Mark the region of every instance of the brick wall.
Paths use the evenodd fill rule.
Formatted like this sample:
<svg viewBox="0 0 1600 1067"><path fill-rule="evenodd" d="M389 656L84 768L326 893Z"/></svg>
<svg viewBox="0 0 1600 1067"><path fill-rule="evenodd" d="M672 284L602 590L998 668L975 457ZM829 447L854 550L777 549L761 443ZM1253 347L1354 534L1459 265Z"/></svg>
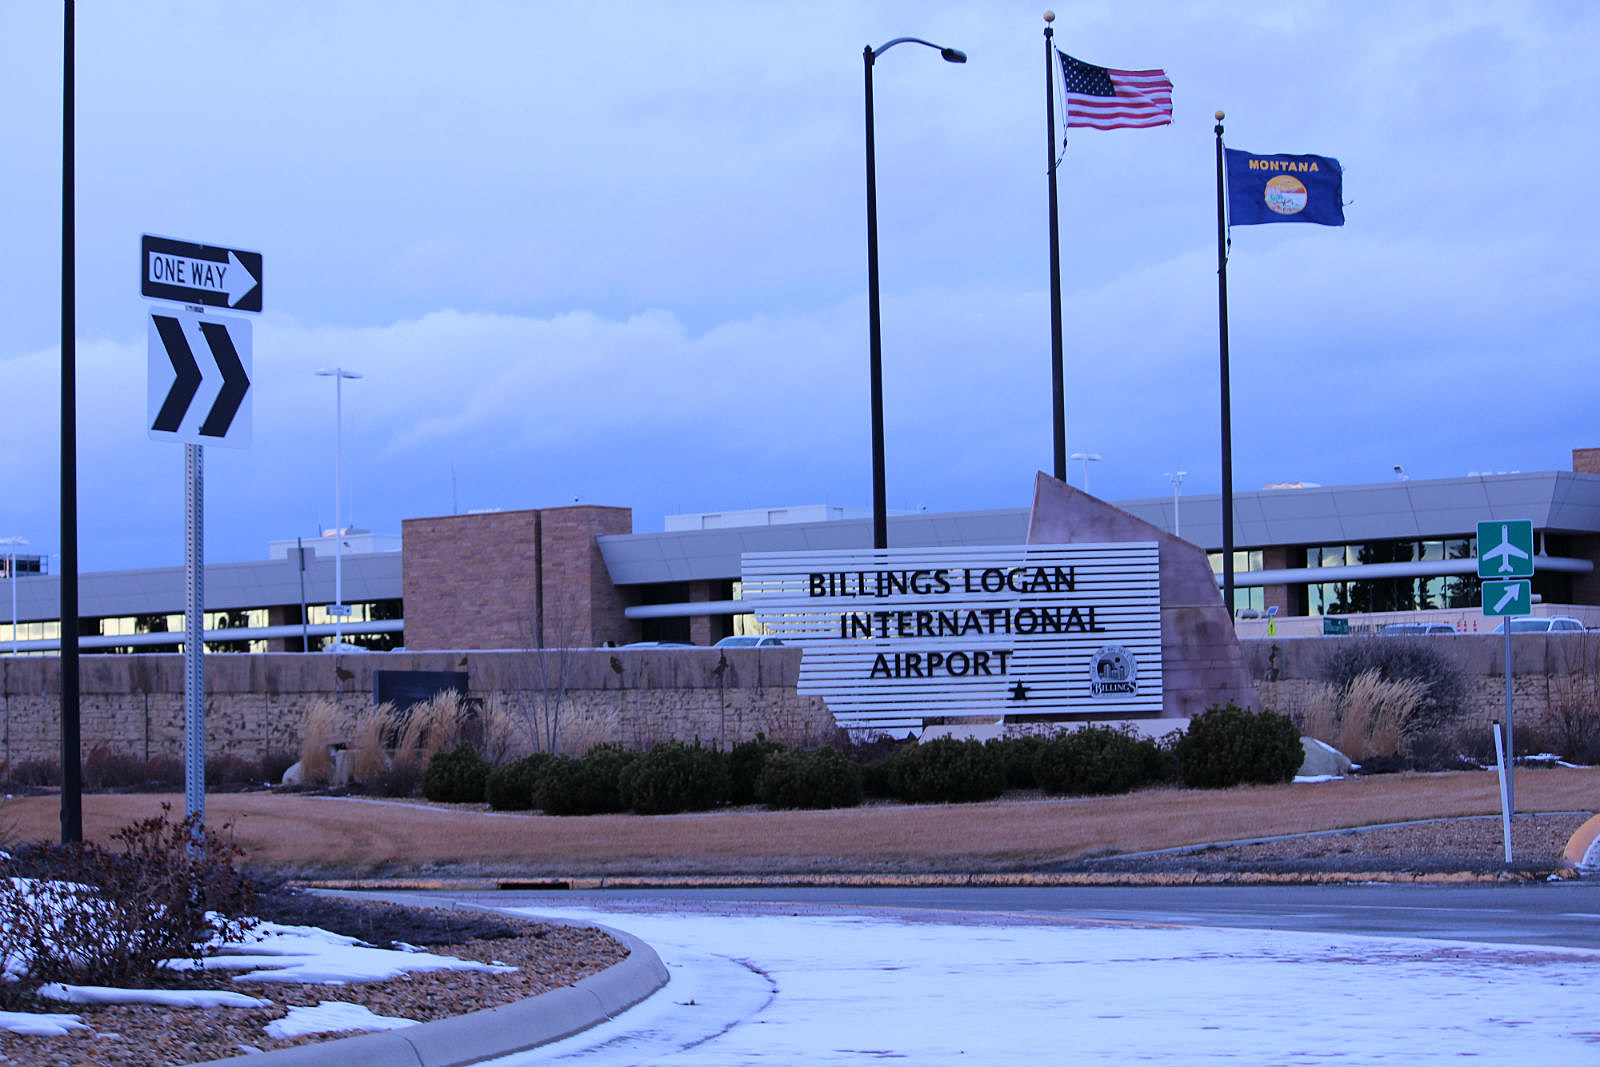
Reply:
<svg viewBox="0 0 1600 1067"><path fill-rule="evenodd" d="M402 557L406 647L417 649L468 648L496 649L535 647L538 642L533 623L538 616L539 511L518 511L404 520L402 524Z"/></svg>
<svg viewBox="0 0 1600 1067"><path fill-rule="evenodd" d="M598 535L631 532L631 509L576 506L404 520L402 558L406 648L411 649L514 649L600 645L609 640L621 644L638 638L638 626L624 617L625 593L612 586L598 546Z"/></svg>

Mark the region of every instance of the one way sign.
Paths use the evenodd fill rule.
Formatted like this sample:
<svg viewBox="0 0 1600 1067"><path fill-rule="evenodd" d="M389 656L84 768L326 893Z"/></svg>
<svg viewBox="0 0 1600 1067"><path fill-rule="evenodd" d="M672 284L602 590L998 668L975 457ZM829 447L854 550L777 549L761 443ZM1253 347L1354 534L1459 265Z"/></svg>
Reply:
<svg viewBox="0 0 1600 1067"><path fill-rule="evenodd" d="M261 253L210 245L145 234L141 241L141 294L148 298L241 311L260 312L262 308L262 289L263 258Z"/></svg>
<svg viewBox="0 0 1600 1067"><path fill-rule="evenodd" d="M152 439L248 448L251 442L251 381L252 359L251 326L248 320L219 318L182 310L152 309L148 317L148 434Z"/></svg>

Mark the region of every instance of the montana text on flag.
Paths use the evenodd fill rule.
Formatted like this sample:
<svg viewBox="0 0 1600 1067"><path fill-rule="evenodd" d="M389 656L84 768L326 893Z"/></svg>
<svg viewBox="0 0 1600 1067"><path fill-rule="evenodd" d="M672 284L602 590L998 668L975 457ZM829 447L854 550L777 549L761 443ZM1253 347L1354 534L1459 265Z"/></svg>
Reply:
<svg viewBox="0 0 1600 1067"><path fill-rule="evenodd" d="M1126 71L1103 68L1077 60L1057 49L1063 73L1063 87L1067 98L1066 125L1099 129L1141 128L1172 124L1172 84L1163 70Z"/></svg>
<svg viewBox="0 0 1600 1067"><path fill-rule="evenodd" d="M1342 198L1342 170L1338 160L1329 157L1281 154L1265 155L1226 148L1227 199L1230 225L1300 222L1336 226L1344 225Z"/></svg>

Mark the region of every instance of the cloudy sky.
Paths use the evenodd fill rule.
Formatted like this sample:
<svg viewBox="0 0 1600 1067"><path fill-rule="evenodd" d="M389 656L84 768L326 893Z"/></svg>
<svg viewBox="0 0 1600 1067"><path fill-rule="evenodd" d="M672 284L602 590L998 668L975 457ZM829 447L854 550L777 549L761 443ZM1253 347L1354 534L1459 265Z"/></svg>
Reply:
<svg viewBox="0 0 1600 1067"><path fill-rule="evenodd" d="M1052 467L1042 2L662 2L633 5L398 0L78 0L77 201L80 540L86 571L182 562L182 447L147 438L147 313L135 267L142 232L262 251L266 311L255 318L252 447L206 449L208 560L262 559L269 541L333 526L334 390L322 367L360 370L343 395L347 518L387 533L407 517L584 502L632 507L636 531L660 530L665 514L803 503L870 505L861 48L910 34L968 51L964 67L910 45L879 57L875 77L889 506L933 511L1026 505L1034 472ZM1220 0L1062 3L1056 41L1077 57L1111 67L1165 67L1175 85L1176 123L1156 131L1074 131L1060 170L1069 449L1099 453L1090 489L1112 500L1170 494L1165 472L1186 469L1185 493L1220 488L1213 110L1225 108L1231 147L1337 156L1344 165L1347 225L1238 227L1229 272L1236 486L1296 480L1333 484L1502 470L1567 469L1572 447L1600 445L1593 364L1600 228L1587 204L1600 92L1600 9L1582 0L1249 4ZM9 448L0 472L0 533L58 552L61 13L50 2L0 0L0 135L7 248L0 260L0 397Z"/></svg>

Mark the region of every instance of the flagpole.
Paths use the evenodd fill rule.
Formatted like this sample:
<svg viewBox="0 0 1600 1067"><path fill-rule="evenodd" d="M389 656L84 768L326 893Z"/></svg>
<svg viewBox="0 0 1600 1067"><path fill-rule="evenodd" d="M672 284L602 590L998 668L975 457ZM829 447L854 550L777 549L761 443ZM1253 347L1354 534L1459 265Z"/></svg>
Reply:
<svg viewBox="0 0 1600 1067"><path fill-rule="evenodd" d="M1051 335L1054 475L1058 481L1066 482L1067 474L1060 263L1057 183L1053 93L1053 30L1054 12L1047 10L1043 15L1046 25L1044 30L1047 113L1047 155L1051 308Z"/></svg>
<svg viewBox="0 0 1600 1067"><path fill-rule="evenodd" d="M1229 351L1228 308L1226 278L1227 246L1225 163L1222 137L1224 112L1219 110L1214 113L1217 123L1214 129L1216 138L1218 263L1219 299L1219 351L1221 394L1220 422L1221 430L1223 600L1231 620L1234 614L1234 550Z"/></svg>

